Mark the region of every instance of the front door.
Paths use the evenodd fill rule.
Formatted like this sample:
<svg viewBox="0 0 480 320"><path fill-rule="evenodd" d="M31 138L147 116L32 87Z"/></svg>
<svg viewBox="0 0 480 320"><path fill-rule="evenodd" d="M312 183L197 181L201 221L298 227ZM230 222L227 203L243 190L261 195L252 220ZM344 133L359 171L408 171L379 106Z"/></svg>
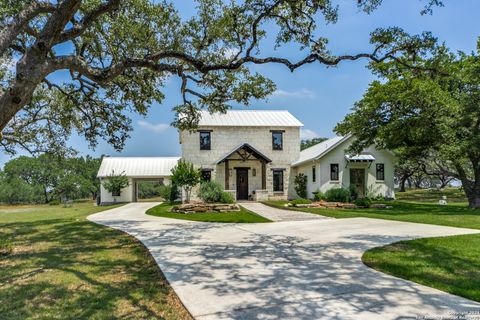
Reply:
<svg viewBox="0 0 480 320"><path fill-rule="evenodd" d="M356 188L359 197L364 197L365 195L365 169L350 169L350 185L352 185Z"/></svg>
<svg viewBox="0 0 480 320"><path fill-rule="evenodd" d="M248 200L248 169L241 168L237 168L239 169L236 169L236 186L237 200Z"/></svg>

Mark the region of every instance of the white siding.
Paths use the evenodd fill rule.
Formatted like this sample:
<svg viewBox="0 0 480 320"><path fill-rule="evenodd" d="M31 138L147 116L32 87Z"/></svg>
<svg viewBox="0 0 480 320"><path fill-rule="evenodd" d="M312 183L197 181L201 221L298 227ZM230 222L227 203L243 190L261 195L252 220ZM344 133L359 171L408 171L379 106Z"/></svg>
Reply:
<svg viewBox="0 0 480 320"><path fill-rule="evenodd" d="M130 177L129 180L129 184L127 187L123 188L120 194L121 195L117 197L113 197L111 192L108 192L103 186L104 179L101 179L101 192L100 196L101 202L105 204L117 202L132 202L133 200L134 193L133 192L133 181Z"/></svg>

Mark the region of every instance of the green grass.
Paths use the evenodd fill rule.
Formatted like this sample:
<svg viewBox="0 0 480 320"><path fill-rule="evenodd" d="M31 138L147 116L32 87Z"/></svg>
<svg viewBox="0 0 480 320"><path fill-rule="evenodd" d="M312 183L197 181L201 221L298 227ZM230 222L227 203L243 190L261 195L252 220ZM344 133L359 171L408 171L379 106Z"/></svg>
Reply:
<svg viewBox="0 0 480 320"><path fill-rule="evenodd" d="M371 208L365 209L334 209L312 208L288 208L284 206L285 201L269 201L264 204L284 209L288 209L313 213L335 218L346 218L363 217L402 221L459 227L480 229L480 210L469 209L465 203L452 203L446 206L441 206L435 203L424 203L401 201L385 202L394 208L388 209L375 209Z"/></svg>
<svg viewBox="0 0 480 320"><path fill-rule="evenodd" d="M131 236L90 222L85 219L87 215L112 207L95 207L90 203L75 203L70 209L59 206L0 206L0 243L9 243L13 250L8 254L0 255L0 319L113 319L117 318L140 319L190 319L188 313L181 304L151 256L143 245Z"/></svg>
<svg viewBox="0 0 480 320"><path fill-rule="evenodd" d="M480 234L444 237L428 238L400 242L372 249L366 252L362 258L365 264L377 270L480 302ZM364 217L459 227L480 229L480 210L468 209L464 194L457 188L450 188L440 192L435 190L412 190L405 193L397 193L398 201L388 203L393 209L330 209L308 208L287 208L290 209L313 213L336 218L343 218ZM438 200L445 194L450 205L444 206L438 205ZM284 208L285 202L267 202L268 205ZM406 201L412 199L416 201Z"/></svg>
<svg viewBox="0 0 480 320"><path fill-rule="evenodd" d="M170 212L172 205L164 203L147 210L147 214L155 216L185 220L208 222L235 223L257 223L272 222L267 219L241 207L241 211L237 212L211 213L196 213L186 214Z"/></svg>
<svg viewBox="0 0 480 320"><path fill-rule="evenodd" d="M420 239L400 242L367 251L361 258L366 265L383 272L457 295L480 302L480 235L463 235L449 237Z"/></svg>
<svg viewBox="0 0 480 320"><path fill-rule="evenodd" d="M458 187L449 187L441 190L431 189L411 189L404 192L396 192L396 196L397 200L401 200L419 202L432 202L438 203L442 196L446 196L448 202L461 202L466 203L467 201L464 191Z"/></svg>

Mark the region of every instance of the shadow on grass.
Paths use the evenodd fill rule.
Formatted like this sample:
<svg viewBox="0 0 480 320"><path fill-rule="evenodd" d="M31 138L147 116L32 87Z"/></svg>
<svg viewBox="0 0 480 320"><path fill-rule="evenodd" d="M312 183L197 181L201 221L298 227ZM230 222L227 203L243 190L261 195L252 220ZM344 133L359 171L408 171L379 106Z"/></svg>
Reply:
<svg viewBox="0 0 480 320"><path fill-rule="evenodd" d="M35 221L4 224L0 226L0 238L9 238L13 243L13 251L9 256L0 257L0 314L2 319L23 319L43 317L49 318L100 319L122 318L137 319L186 319L190 318L164 277L154 260L143 245L132 237L117 231L80 219L46 219Z"/></svg>

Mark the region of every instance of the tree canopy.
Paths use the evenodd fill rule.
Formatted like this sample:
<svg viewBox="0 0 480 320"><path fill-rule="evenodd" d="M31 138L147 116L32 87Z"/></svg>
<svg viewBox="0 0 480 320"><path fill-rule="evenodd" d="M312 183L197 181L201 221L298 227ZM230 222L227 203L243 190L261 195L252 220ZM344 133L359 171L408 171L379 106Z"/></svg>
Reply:
<svg viewBox="0 0 480 320"><path fill-rule="evenodd" d="M363 98L355 104L352 112L336 127L336 131L343 134L353 133L357 139L353 148L359 150L373 143L378 147L393 150L404 157L433 159L444 174L461 181L471 207L480 208L480 57L478 53L466 54L461 52L457 54L452 53L443 45L434 45L430 51L420 55L411 53L405 55L397 61L371 64L370 68L383 80L372 82Z"/></svg>
<svg viewBox="0 0 480 320"><path fill-rule="evenodd" d="M93 149L101 137L118 150L122 148L133 126L125 112L132 111L144 116L152 102L163 102L162 88L169 77L178 77L181 81L180 90L183 100L182 104L174 106L177 116L173 124L181 129L192 129L198 122L199 110L203 108L213 112L224 112L232 102L248 105L250 100L264 98L275 90L275 82L247 68L252 64L278 64L293 71L307 64L317 63L332 67L346 60L369 59L375 62L393 61L403 52L418 52L434 38L428 33L412 37L398 28L376 29L371 36L372 51L341 55L333 54L328 48L328 39L321 35L318 25L335 23L339 18L339 0L244 0L240 1L196 0L192 17L181 16L177 1L121 0L1 0L0 5L0 130L2 134L1 144L7 152L14 153L18 147L34 152L66 150L68 137L75 132L83 136ZM362 12L369 14L381 4L382 0L350 0ZM294 61L282 55L282 46L295 46L304 56ZM424 0L425 8L421 13L429 13L433 6L441 5L441 0ZM274 39L272 49L268 44L267 39Z"/></svg>

